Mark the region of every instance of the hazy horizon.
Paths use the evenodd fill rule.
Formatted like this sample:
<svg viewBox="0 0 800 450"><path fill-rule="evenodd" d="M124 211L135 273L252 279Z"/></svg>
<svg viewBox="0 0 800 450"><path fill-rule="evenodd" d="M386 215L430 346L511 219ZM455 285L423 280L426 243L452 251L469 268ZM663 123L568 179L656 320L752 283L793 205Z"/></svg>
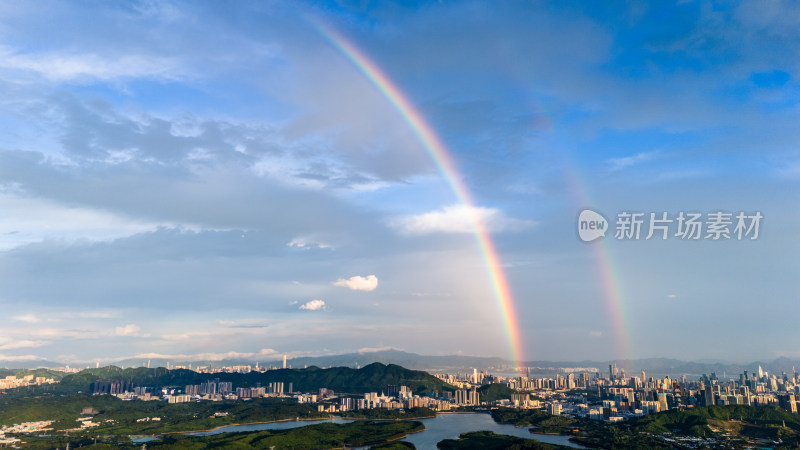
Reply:
<svg viewBox="0 0 800 450"><path fill-rule="evenodd" d="M468 359L502 360L504 365L512 366L514 365L534 367L536 363L551 363L573 368L583 363L595 363L604 365L596 368L604 371L606 363L615 362L621 364L653 360L666 360L692 364L719 364L733 366L744 366L762 363L771 363L785 359L791 361L800 361L800 358L794 359L785 356L748 360L739 360L708 358L688 359L660 357L656 356L637 358L633 360L623 359L593 359L571 360L567 359L551 360L529 360L515 365L510 359L490 355L448 354L427 354L411 352L395 348L388 348L338 353L312 354L293 356L286 354L290 368L294 362L310 359L334 359L345 356L356 355L369 358L370 355L379 355L365 363L385 362L386 358L392 359L386 352L398 352L408 355L434 359L438 357L444 358L461 357ZM196 358L181 359L180 357L193 355L173 355L143 354L131 356L122 356L106 359L82 360L27 360L33 365L26 365L26 360L7 361L0 361L0 367L20 367L28 369L39 367L52 367L33 364L43 362L76 367L92 367L99 364L99 367L122 365L122 367L137 367L146 366L150 363L156 364L169 363L173 366L191 363L207 363L214 366L225 363L238 362L258 363L265 367L275 364L280 367L283 355L278 355L261 358L256 355L244 355L236 356L235 352L228 356L220 354L200 355ZM138 365L129 365L138 361ZM203 360L202 356L210 357ZM174 356L169 359L164 356Z"/></svg>

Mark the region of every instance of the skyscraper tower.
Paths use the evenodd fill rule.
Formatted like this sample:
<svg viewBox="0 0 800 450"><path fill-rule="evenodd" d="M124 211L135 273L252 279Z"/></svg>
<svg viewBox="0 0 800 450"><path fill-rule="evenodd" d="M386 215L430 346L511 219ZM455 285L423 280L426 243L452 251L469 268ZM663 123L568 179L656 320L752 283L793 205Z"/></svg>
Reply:
<svg viewBox="0 0 800 450"><path fill-rule="evenodd" d="M287 356L285 353L283 356L283 368L286 369L287 367Z"/></svg>

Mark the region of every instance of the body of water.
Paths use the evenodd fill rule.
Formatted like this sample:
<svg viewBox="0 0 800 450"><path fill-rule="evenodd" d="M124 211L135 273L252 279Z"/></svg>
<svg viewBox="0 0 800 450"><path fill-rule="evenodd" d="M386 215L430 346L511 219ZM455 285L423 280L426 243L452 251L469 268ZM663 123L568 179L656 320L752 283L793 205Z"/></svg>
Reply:
<svg viewBox="0 0 800 450"><path fill-rule="evenodd" d="M412 443L420 450L431 449L436 449L436 444L445 439L457 439L461 433L473 431L491 431L495 433L537 440L542 442L578 448L585 448L569 441L569 436L547 435L530 433L529 428L496 423L488 413L464 413L462 414L440 414L433 418L423 419L415 419L422 422L426 429L418 433L410 434L402 440ZM208 436L231 432L252 432L264 430L280 430L300 427L323 423L349 423L353 420L336 417L332 419L301 421L294 420L259 424L235 425L226 426L207 431L183 433L192 436ZM159 439L158 437L143 437L132 441L136 444L144 443Z"/></svg>
<svg viewBox="0 0 800 450"><path fill-rule="evenodd" d="M335 417L332 419L310 420L296 420L284 421L256 424L234 425L226 426L207 431L181 433L191 436L208 436L230 432L252 432L266 430L279 430L288 429L323 423L337 423L339 424L352 422L353 420ZM131 436L132 440L134 444L140 444L150 442L161 438L157 436L145 436L143 437Z"/></svg>
<svg viewBox="0 0 800 450"><path fill-rule="evenodd" d="M410 434L402 440L414 444L418 450L436 449L436 444L445 439L456 439L463 433L473 431L489 431L500 434L532 439L546 443L555 444L577 448L586 448L569 441L569 436L536 434L530 432L528 427L516 427L512 425L496 423L488 413L464 413L462 414L438 414L435 418L425 419L417 419L425 425L426 430L415 434Z"/></svg>
<svg viewBox="0 0 800 450"><path fill-rule="evenodd" d="M311 420L298 420L275 422L259 424L235 425L226 426L207 431L184 433L191 436L208 436L230 432L250 432L266 430L279 430L288 429L323 423L334 423L341 424L353 422L353 420L334 417L333 419Z"/></svg>

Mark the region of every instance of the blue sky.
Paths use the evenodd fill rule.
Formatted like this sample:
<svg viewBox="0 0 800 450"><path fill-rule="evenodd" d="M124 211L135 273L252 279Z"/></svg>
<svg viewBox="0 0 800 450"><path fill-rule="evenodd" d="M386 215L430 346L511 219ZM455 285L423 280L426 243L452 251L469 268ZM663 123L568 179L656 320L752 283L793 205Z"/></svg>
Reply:
<svg viewBox="0 0 800 450"><path fill-rule="evenodd" d="M661 356L688 359L719 358L735 361L800 355L793 321L798 295L798 180L800 7L794 2L745 3L671 2L396 2L161 2L8 2L0 7L0 310L0 362L39 359L104 363L127 357L218 358L237 356L264 359L392 347L427 354L509 355L502 317L464 211L410 126L385 97L314 26L322 21L359 47L392 80L447 145L497 245L514 295L527 359L571 360ZM764 217L757 241L605 240L621 292L630 352L621 350L593 248L577 238L575 218L583 207L592 207L613 221L618 212L760 212Z"/></svg>

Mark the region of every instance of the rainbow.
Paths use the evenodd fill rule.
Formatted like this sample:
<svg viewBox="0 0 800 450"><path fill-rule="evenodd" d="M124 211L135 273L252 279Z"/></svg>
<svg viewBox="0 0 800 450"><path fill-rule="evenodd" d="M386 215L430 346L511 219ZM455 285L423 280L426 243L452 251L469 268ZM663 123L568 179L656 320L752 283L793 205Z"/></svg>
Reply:
<svg viewBox="0 0 800 450"><path fill-rule="evenodd" d="M626 313L623 289L618 277L609 243L613 236L609 236L598 242L590 244L594 249L594 253L603 287L606 303L612 322L612 326L615 331L615 338L618 355L622 358L633 362L633 355L631 349L628 322Z"/></svg>
<svg viewBox="0 0 800 450"><path fill-rule="evenodd" d="M617 357L630 361L634 361L633 346L633 340L631 339L629 321L625 305L625 294L615 262L612 249L613 234L611 229L605 238L588 244L592 251L603 290L603 294L613 330ZM591 191L581 182L582 178L578 171L578 165L571 161L568 155L564 154L567 179L571 186L577 209L582 210L595 204L587 193ZM606 217L610 224L614 222L614 217Z"/></svg>
<svg viewBox="0 0 800 450"><path fill-rule="evenodd" d="M395 108L414 132L461 204L475 212L475 204L467 187L460 177L451 153L425 119L400 90L362 51L334 30L319 21L314 24L319 33L343 55L366 77ZM501 260L485 224L480 218L478 214L473 212L471 222L475 237L486 264L495 295L506 327L512 360L517 368L524 360L523 346L512 294L502 267Z"/></svg>

